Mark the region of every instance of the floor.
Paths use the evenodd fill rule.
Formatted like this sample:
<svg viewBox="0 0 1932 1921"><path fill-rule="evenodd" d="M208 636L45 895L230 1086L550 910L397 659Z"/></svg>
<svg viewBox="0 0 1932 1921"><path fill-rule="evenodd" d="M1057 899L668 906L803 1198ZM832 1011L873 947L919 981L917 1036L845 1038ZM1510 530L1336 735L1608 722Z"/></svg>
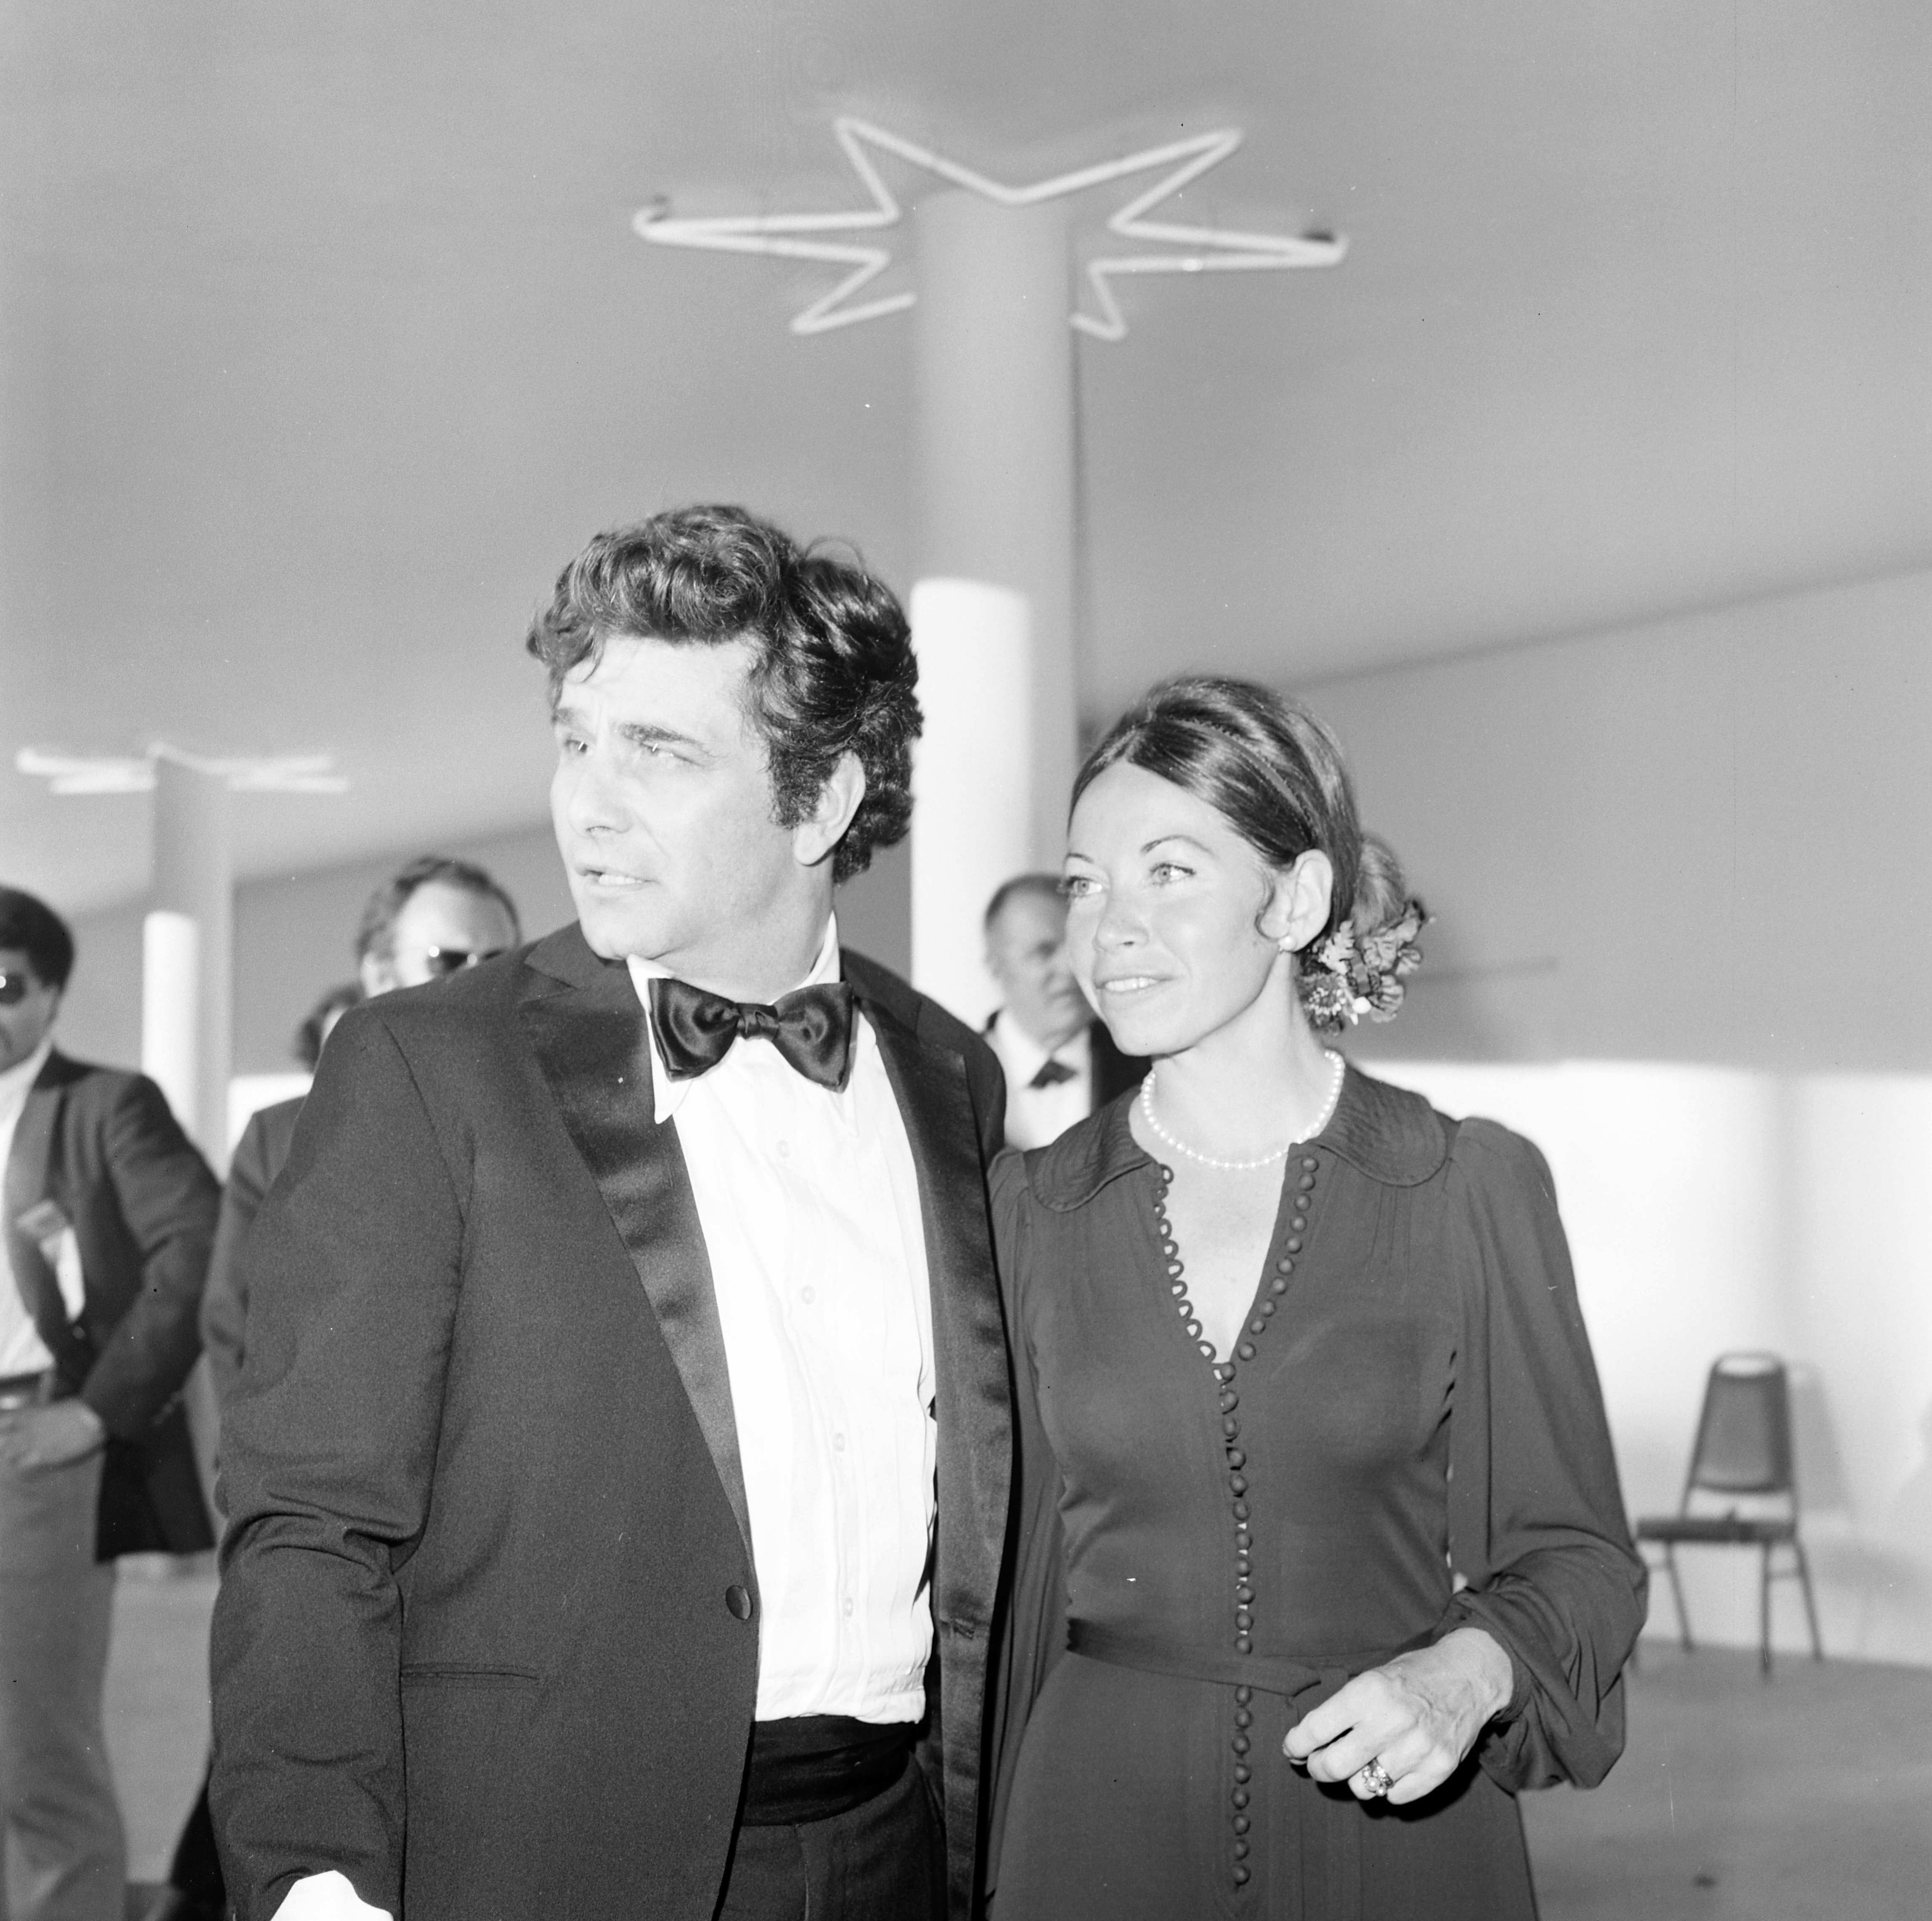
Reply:
<svg viewBox="0 0 1932 1921"><path fill-rule="evenodd" d="M1932 1916L1932 1670L1781 1659L1769 1684L1760 1679L1754 1655L1724 1649L1684 1655L1672 1644L1647 1642L1630 1687L1628 1748L1606 1784L1587 1794L1562 1788L1524 1798L1544 1921L1928 1921ZM142 1883L164 1877L177 1831L200 1783L206 1751L206 1640L214 1579L205 1568L160 1562L127 1565L118 1589L115 1649L109 1680L109 1739L128 1824L130 1874Z"/></svg>
<svg viewBox="0 0 1932 1921"><path fill-rule="evenodd" d="M1604 1786L1588 1793L1562 1788L1524 1797L1524 1811L1544 1921L1927 1921L1932 1915L1932 1670L1780 1658L1768 1684L1760 1679L1754 1653L1710 1649L1687 1656L1669 1643L1646 1642L1630 1687L1627 1751Z"/></svg>

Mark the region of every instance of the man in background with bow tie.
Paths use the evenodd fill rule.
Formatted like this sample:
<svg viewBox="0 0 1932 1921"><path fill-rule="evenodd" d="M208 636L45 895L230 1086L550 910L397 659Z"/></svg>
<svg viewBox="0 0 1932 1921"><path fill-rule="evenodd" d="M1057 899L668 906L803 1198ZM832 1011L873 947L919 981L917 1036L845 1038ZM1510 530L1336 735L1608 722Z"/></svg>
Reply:
<svg viewBox="0 0 1932 1921"><path fill-rule="evenodd" d="M981 1709L1010 1476L1009 1380L986 1216L985 1172L1002 1131L1000 1073L978 1037L838 941L833 886L905 832L918 707L905 619L878 581L733 508L695 508L598 536L566 570L529 643L547 668L558 757L552 812L580 922L430 991L395 993L350 1013L338 1028L248 1252L266 1286L224 1435L224 1579L215 1619L215 1813L231 1897L244 1921L406 1915L409 1921L968 1918L980 1884Z"/></svg>
<svg viewBox="0 0 1932 1921"><path fill-rule="evenodd" d="M1123 1055L1088 1004L1074 977L1065 950L1066 905L1054 875L1027 872L1003 882L988 903L984 918L987 968L1001 992L1002 1004L986 1024L986 1037L1003 1067L1007 1090L1006 1142L1022 1149L1046 1146L1069 1127L1139 1082L1148 1062Z"/></svg>

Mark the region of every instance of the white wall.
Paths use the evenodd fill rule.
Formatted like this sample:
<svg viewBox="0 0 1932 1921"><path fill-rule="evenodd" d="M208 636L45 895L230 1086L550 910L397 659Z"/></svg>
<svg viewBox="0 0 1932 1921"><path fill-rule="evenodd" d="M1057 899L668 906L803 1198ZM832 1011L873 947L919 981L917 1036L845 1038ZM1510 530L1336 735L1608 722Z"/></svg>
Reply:
<svg viewBox="0 0 1932 1921"><path fill-rule="evenodd" d="M1916 575L1739 607L1651 627L1322 685L1308 692L1348 745L1366 820L1393 840L1436 915L1412 1004L1390 1028L1358 1033L1357 1058L1457 1112L1490 1113L1538 1139L1556 1172L1632 1512L1676 1505L1708 1362L1726 1349L1769 1347L1792 1364L1806 1538L1812 1547L1828 1652L1932 1664L1932 1253L1923 1229L1932 1149L1932 575ZM1755 1638L1755 1562L1709 1549L1684 1556L1695 1625L1712 1639ZM1801 1643L1796 1592L1780 1590L1779 1642ZM1675 1631L1668 1599L1656 1599L1652 1631Z"/></svg>

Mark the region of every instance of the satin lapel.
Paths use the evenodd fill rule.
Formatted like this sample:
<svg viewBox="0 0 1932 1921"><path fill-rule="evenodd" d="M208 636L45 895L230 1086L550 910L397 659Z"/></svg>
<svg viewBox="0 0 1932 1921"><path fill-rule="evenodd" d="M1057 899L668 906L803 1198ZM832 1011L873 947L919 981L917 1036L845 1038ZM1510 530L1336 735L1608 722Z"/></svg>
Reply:
<svg viewBox="0 0 1932 1921"><path fill-rule="evenodd" d="M1 1223L20 1295L39 1334L66 1378L77 1381L86 1371L86 1353L69 1317L56 1276L37 1239L20 1226L20 1217L50 1195L55 1142L64 1086L44 1070L28 1096L20 1118L0 1191Z"/></svg>
<svg viewBox="0 0 1932 1921"><path fill-rule="evenodd" d="M1004 1319L994 1270L985 1175L964 1060L957 1052L925 1044L898 1014L855 983L878 1040L918 1173L930 1281L938 1405L939 1492L938 1617L982 1632L989 1614L1005 1533L1011 1448L1011 1412Z"/></svg>
<svg viewBox="0 0 1932 1921"><path fill-rule="evenodd" d="M580 944L560 949L560 936L535 950L518 1014L567 1130L596 1183L643 1286L678 1370L751 1558L751 1532L724 1340L696 1203L674 1124L655 1123L650 1046L644 1012L624 965L601 962Z"/></svg>

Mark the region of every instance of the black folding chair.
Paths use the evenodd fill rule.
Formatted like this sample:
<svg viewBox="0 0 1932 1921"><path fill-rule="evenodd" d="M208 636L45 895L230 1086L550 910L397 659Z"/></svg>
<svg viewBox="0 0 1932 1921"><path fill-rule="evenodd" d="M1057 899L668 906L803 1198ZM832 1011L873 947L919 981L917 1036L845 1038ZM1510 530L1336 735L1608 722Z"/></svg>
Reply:
<svg viewBox="0 0 1932 1921"><path fill-rule="evenodd" d="M1767 1677L1772 1670L1771 1584L1774 1579L1796 1579L1802 1587L1814 1659L1823 1658L1808 1562L1798 1536L1788 1382L1783 1361L1768 1353L1731 1353L1718 1357L1709 1374L1682 1502L1678 1514L1640 1518L1634 1528L1637 1541L1660 1544L1678 1616L1682 1644L1688 1652L1694 1646L1674 1550L1684 1544L1756 1547L1760 1552L1760 1667ZM1784 1502L1784 1512L1740 1514L1736 1496ZM1774 1569L1774 1549L1788 1547L1792 1565ZM1712 1512L1712 1502L1732 1496L1729 1508Z"/></svg>

